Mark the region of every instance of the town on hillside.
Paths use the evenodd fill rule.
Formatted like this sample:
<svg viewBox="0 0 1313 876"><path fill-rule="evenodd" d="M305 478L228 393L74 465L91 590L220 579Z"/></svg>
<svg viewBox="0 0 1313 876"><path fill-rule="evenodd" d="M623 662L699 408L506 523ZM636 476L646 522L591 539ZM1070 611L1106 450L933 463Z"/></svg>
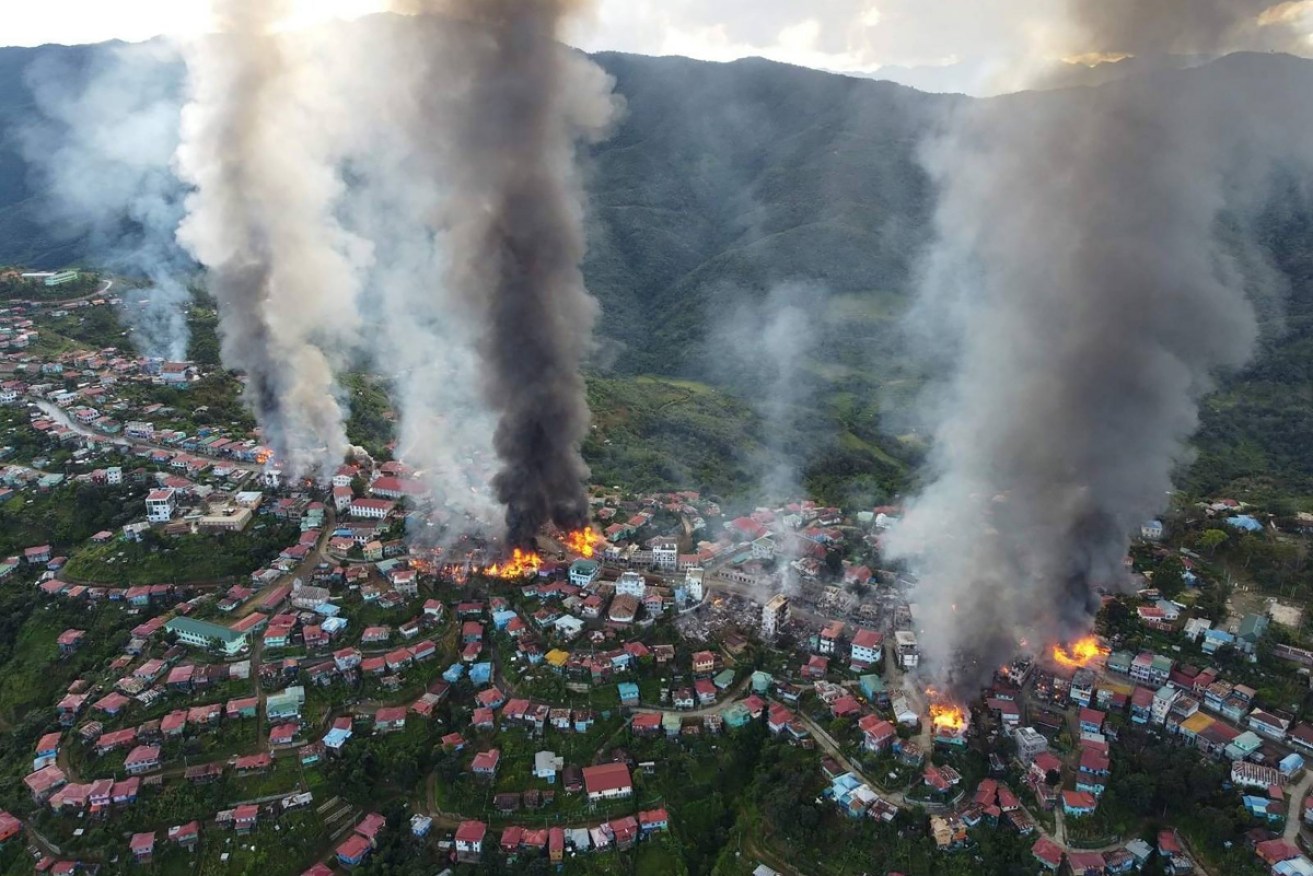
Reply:
<svg viewBox="0 0 1313 876"><path fill-rule="evenodd" d="M335 873L410 860L433 872L548 864L570 872L716 872L771 873L858 872L878 853L890 872L966 872L984 848L1026 873L1313 874L1308 838L1313 835L1313 732L1304 605L1233 584L1236 568L1275 569L1313 532L1313 518L1223 497L1175 506L1164 520L1146 522L1125 562L1136 591L1106 596L1095 635L1076 643L1039 643L1002 668L975 702L947 703L924 680L916 577L884 560L881 546L901 507L832 507L801 496L776 505L744 505L689 489L643 492L593 485L589 540L544 531L541 563L504 574L495 542L414 536L460 525L404 459L351 458L324 485L286 479L249 423L213 416L194 398L225 375L215 368L51 341L51 333L116 300L90 298L0 306L0 590L14 619L0 699L9 783L0 784L0 843L42 872ZM758 799L755 832L725 823L723 793Z"/></svg>

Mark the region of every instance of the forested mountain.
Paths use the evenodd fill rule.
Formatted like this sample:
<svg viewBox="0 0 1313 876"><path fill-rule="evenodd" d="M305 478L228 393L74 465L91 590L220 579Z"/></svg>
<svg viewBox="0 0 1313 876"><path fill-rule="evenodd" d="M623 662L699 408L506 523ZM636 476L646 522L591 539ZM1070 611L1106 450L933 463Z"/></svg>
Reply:
<svg viewBox="0 0 1313 876"><path fill-rule="evenodd" d="M759 60L723 64L602 52L595 59L614 76L628 108L613 137L596 147L588 168L590 250L585 267L590 288L604 306L592 401L599 421L615 430L610 444L593 446L589 455L607 476L628 470L652 481L689 478L716 486L714 473L753 476L782 456L794 459L812 484L826 489L860 474L861 489L876 497L898 489L922 448L898 415L921 383L896 330L929 228L934 195L917 150L945 112L966 97L928 94L886 82L846 77ZM1290 280L1289 301L1266 310L1269 333L1256 363L1209 400L1200 437L1200 461L1185 479L1196 489L1238 488L1234 481L1282 480L1295 493L1313 496L1313 457L1305 450L1313 421L1313 243L1313 223L1298 185L1264 213L1262 238L1270 256ZM52 267L94 258L77 238L70 239L41 221L39 194L11 136L0 136L0 262ZM0 49L0 131L12 133L34 110L24 71L36 60L61 55L74 75L104 47ZM1181 88L1211 88L1223 77L1256 76L1295 64L1313 89L1313 63L1277 56L1246 56L1188 70L1145 74L1177 76ZM660 375L661 391L634 375ZM661 460L661 453L711 457ZM160 76L179 76L176 65L164 65ZM1034 96L1006 98L1020 106Z"/></svg>

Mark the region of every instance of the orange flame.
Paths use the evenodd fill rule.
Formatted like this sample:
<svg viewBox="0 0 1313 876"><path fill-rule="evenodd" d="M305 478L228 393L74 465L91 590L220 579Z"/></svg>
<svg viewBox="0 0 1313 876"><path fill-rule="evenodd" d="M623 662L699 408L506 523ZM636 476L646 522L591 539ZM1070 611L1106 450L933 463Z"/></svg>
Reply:
<svg viewBox="0 0 1313 876"><path fill-rule="evenodd" d="M1105 657L1110 653L1110 649L1101 644L1095 636L1087 635L1074 642L1069 646L1054 644L1052 651L1052 657L1059 665L1070 668L1079 668L1088 666L1097 659Z"/></svg>
<svg viewBox="0 0 1313 876"><path fill-rule="evenodd" d="M960 706L944 703L932 703L929 708L934 730L937 733L949 732L954 733L961 733L966 729L967 723L966 713Z"/></svg>
<svg viewBox="0 0 1313 876"><path fill-rule="evenodd" d="M592 528L585 528L573 531L566 534L564 541L568 550L585 558L593 558L595 551L595 547L601 540L599 535Z"/></svg>
<svg viewBox="0 0 1313 876"><path fill-rule="evenodd" d="M536 574L542 563L542 558L535 552L515 548L510 558L499 564L494 564L483 569L483 574L493 577L504 579L513 579L522 578L532 574Z"/></svg>

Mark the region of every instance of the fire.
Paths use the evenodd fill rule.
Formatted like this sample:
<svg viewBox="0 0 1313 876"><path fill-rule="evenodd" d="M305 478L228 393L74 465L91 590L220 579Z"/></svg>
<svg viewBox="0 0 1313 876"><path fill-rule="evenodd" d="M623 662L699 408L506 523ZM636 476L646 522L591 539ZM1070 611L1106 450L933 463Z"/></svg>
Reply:
<svg viewBox="0 0 1313 876"><path fill-rule="evenodd" d="M595 547L601 540L599 535L592 529L588 527L566 533L564 541L568 550L585 558L593 558L595 551Z"/></svg>
<svg viewBox="0 0 1313 876"><path fill-rule="evenodd" d="M483 574L493 577L505 579L513 579L522 578L532 574L536 574L542 563L542 559L537 553L519 548L515 548L510 558L499 564L494 564L483 569Z"/></svg>
<svg viewBox="0 0 1313 876"><path fill-rule="evenodd" d="M1110 649L1102 645L1094 635L1088 635L1077 640L1068 647L1058 644L1053 645L1052 657L1061 666L1072 668L1078 668L1087 666L1098 658L1105 657L1110 653Z"/></svg>
<svg viewBox="0 0 1313 876"><path fill-rule="evenodd" d="M966 713L960 706L944 703L932 703L929 708L933 726L935 733L961 733L966 730L967 722Z"/></svg>

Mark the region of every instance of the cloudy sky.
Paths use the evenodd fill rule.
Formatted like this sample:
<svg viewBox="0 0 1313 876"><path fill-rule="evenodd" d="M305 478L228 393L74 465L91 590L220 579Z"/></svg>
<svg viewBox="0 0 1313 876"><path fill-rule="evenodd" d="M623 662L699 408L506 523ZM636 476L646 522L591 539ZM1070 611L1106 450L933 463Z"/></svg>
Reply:
<svg viewBox="0 0 1313 876"><path fill-rule="evenodd" d="M649 54L677 54L721 62L751 55L833 71L895 79L934 90L959 90L977 93L1006 91L1027 80L1035 69L1059 63L1088 64L1134 51L1135 34L1127 34L1127 45L1090 45L1071 22L1073 5L1116 5L1144 0L627 0L596 0L594 14L579 23L569 41L588 50L611 49ZM0 42L16 45L91 42L114 38L141 40L162 33L185 35L205 31L209 19L208 0L45 0L8 13ZM329 17L352 17L385 9L388 0L285 0L293 9L287 25L296 27ZM1313 0L1254 0L1255 20L1266 14L1268 23L1301 20L1313 32ZM1153 7L1196 12L1211 5L1245 5L1247 0L1154 0ZM1305 41L1296 51L1313 54L1313 41Z"/></svg>

